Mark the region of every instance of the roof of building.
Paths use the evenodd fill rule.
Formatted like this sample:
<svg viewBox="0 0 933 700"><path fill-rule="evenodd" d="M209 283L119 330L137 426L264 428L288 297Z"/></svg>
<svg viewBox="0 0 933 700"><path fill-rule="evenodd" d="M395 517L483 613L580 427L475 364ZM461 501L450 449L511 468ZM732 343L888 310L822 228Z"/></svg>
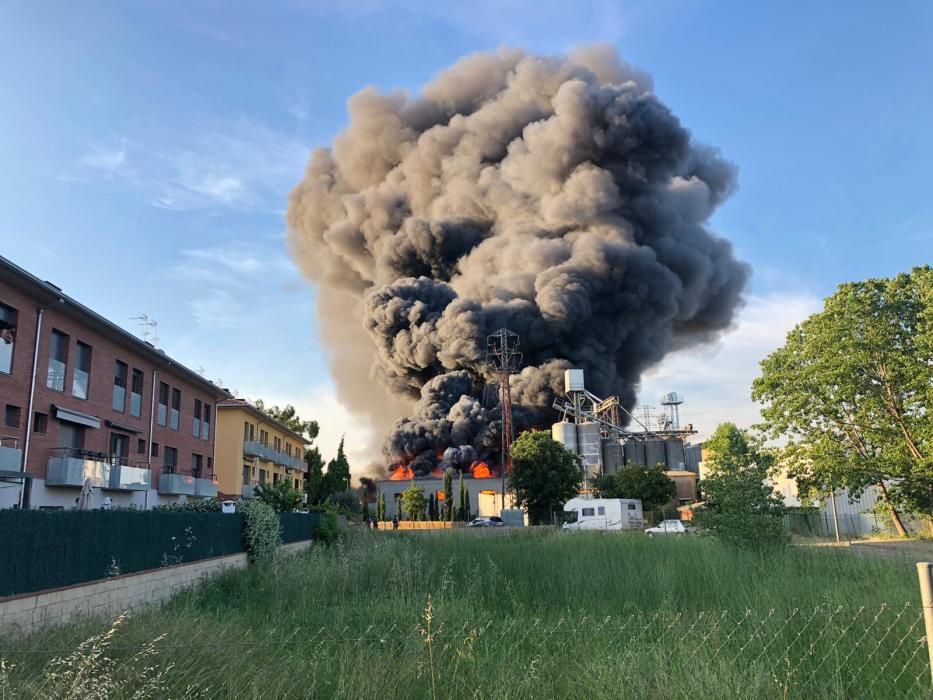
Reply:
<svg viewBox="0 0 933 700"><path fill-rule="evenodd" d="M8 272L7 281L45 303L45 308L61 305L62 311L145 357L158 367L168 368L191 383L209 392L219 399L230 397L230 393L199 374L170 357L164 352L119 326L70 297L54 284L40 279L4 257L0 255L0 271Z"/></svg>
<svg viewBox="0 0 933 700"><path fill-rule="evenodd" d="M304 436L298 433L279 421L276 420L267 413L259 409L245 399L233 398L219 402L217 405L218 410L226 408L237 408L245 410L264 422L274 425L282 431L296 438L305 444L311 444L309 440Z"/></svg>

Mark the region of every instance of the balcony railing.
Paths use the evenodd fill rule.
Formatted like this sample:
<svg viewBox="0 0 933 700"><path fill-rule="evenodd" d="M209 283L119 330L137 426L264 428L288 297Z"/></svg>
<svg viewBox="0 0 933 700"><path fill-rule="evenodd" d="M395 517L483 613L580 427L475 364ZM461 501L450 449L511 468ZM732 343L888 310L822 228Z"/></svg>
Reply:
<svg viewBox="0 0 933 700"><path fill-rule="evenodd" d="M19 471L21 466L22 456L22 452L19 446L19 441L17 438L0 436L0 470L9 471Z"/></svg>
<svg viewBox="0 0 933 700"><path fill-rule="evenodd" d="M46 486L82 487L88 479L92 486L104 489L136 491L149 489L151 484L151 472L148 461L132 461L128 458L83 449L63 447L50 449L50 455L47 465Z"/></svg>
<svg viewBox="0 0 933 700"><path fill-rule="evenodd" d="M159 477L158 492L164 495L196 495L196 479L192 475L176 473L174 470L170 472L163 469Z"/></svg>
<svg viewBox="0 0 933 700"><path fill-rule="evenodd" d="M269 444L256 440L244 441L244 456L257 457L263 460L274 463L289 469L305 470L305 462L299 458L277 450Z"/></svg>

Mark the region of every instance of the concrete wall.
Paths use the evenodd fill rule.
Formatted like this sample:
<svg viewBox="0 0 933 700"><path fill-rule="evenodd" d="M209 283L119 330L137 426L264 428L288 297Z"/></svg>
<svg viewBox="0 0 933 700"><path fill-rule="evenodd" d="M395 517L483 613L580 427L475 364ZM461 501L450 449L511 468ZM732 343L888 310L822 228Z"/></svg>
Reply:
<svg viewBox="0 0 933 700"><path fill-rule="evenodd" d="M63 624L71 620L84 616L115 618L124 611L137 611L144 607L166 602L180 592L197 584L207 577L231 568L244 569L248 563L247 554L241 553L137 573L113 577L109 579L31 594L0 598L0 631L27 634L43 628ZM311 541L283 545L285 551L296 552L309 548Z"/></svg>

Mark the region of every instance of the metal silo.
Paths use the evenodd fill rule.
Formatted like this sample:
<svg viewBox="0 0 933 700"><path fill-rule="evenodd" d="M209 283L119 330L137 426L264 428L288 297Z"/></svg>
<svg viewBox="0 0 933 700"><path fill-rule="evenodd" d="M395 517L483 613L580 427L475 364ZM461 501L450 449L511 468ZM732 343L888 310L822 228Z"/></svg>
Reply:
<svg viewBox="0 0 933 700"><path fill-rule="evenodd" d="M645 465L649 468L653 468L660 464L666 468L666 455L664 441L660 440L647 440L645 443Z"/></svg>
<svg viewBox="0 0 933 700"><path fill-rule="evenodd" d="M672 470L681 471L686 469L685 464L685 453L682 439L669 439L664 442L665 448L667 470Z"/></svg>
<svg viewBox="0 0 933 700"><path fill-rule="evenodd" d="M597 423L582 423L576 425L577 441L577 449L586 470L587 476L601 473L602 451L600 427Z"/></svg>
<svg viewBox="0 0 933 700"><path fill-rule="evenodd" d="M574 454L578 453L577 433L575 424L567 421L552 424L552 439L562 444L569 451Z"/></svg>
<svg viewBox="0 0 933 700"><path fill-rule="evenodd" d="M645 451L643 442L629 438L624 445L624 461L626 465L637 464L645 467Z"/></svg>
<svg viewBox="0 0 933 700"><path fill-rule="evenodd" d="M603 474L614 474L623 464L623 451L622 444L616 439L606 438L602 440L602 458Z"/></svg>

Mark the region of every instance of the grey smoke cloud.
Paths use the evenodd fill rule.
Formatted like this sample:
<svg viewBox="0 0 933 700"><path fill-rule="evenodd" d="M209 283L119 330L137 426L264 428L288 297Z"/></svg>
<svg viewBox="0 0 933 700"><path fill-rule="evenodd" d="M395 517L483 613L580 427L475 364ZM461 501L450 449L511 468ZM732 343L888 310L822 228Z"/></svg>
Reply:
<svg viewBox="0 0 933 700"><path fill-rule="evenodd" d="M390 460L408 462L419 473L439 465L460 467L498 452L498 407L484 400L486 335L503 326L520 334L526 367L512 380L517 427L550 422L552 398L562 391L562 370L570 366L585 368L588 386L599 395L618 394L627 407L633 406L641 374L671 351L714 340L732 322L749 275L749 267L735 258L731 245L708 230L707 219L735 188L735 168L713 149L698 143L653 92L649 76L621 61L611 47L593 45L561 57L534 56L515 49L469 56L441 73L416 96L365 89L349 100L350 123L332 144L313 153L304 178L291 195L288 217L290 246L305 275L320 287L319 316L324 338L333 348L332 367L343 401L389 435L384 448Z"/></svg>

